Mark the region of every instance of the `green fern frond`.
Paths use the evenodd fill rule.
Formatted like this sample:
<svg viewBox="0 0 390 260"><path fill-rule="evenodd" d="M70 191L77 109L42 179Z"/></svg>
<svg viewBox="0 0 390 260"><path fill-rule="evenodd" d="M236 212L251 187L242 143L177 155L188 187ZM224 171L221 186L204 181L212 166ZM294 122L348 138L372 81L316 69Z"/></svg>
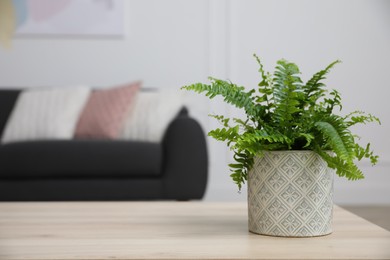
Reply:
<svg viewBox="0 0 390 260"><path fill-rule="evenodd" d="M354 111L345 116L344 119L346 122L347 126L351 126L362 123L363 124L369 123L372 122L376 122L380 124L381 124L381 122L379 118L368 113L366 113L362 111Z"/></svg>
<svg viewBox="0 0 390 260"><path fill-rule="evenodd" d="M278 133L274 133L270 134L263 130L256 130L252 132L247 132L241 135L236 139L236 143L235 148L243 149L249 151L253 155L257 155L263 151L268 149L265 148L270 144L278 144L279 147L287 147L291 144L291 140L286 136Z"/></svg>
<svg viewBox="0 0 390 260"><path fill-rule="evenodd" d="M305 148L306 148L310 146L312 142L315 138L312 134L306 133L300 133L299 132L298 137L304 137L306 141L306 144L302 147Z"/></svg>
<svg viewBox="0 0 390 260"><path fill-rule="evenodd" d="M345 126L340 118L335 116L327 118L327 121L316 122L315 126L324 136L331 149L332 149L341 160L349 162L352 162L355 156L354 153L354 140L352 135Z"/></svg>
<svg viewBox="0 0 390 260"><path fill-rule="evenodd" d="M251 116L256 116L258 109L253 102L252 97L251 97L254 91L244 92L245 88L236 85L229 82L209 77L212 84L210 85L198 83L182 87L181 89L194 91L198 93L202 93L205 92L205 95L211 99L218 95L223 97L225 102L235 106L238 108L242 108L245 109L246 113Z"/></svg>
<svg viewBox="0 0 390 260"><path fill-rule="evenodd" d="M222 115L215 115L209 114L208 116L216 119L225 127L229 127L229 124L230 118L226 118Z"/></svg>
<svg viewBox="0 0 390 260"><path fill-rule="evenodd" d="M255 130L254 126L251 125L249 121L249 119L248 119L245 121L244 121L241 119L237 118L233 118L233 121L236 123L246 131L253 131Z"/></svg>
<svg viewBox="0 0 390 260"><path fill-rule="evenodd" d="M328 94L332 97L330 98L325 98L324 101L326 108L325 108L328 114L329 114L333 111L334 107L337 107L338 105L340 112L342 109L341 98L340 94L337 90L333 90Z"/></svg>
<svg viewBox="0 0 390 260"><path fill-rule="evenodd" d="M298 67L293 63L288 62L284 60L280 60L275 70L274 77L274 87L273 96L275 104L274 119L277 123L283 130L283 134L288 134L293 126L294 114L300 111L299 106L299 89L301 85L302 81L297 75L300 73Z"/></svg>
<svg viewBox="0 0 390 260"><path fill-rule="evenodd" d="M363 179L364 177L363 173L362 172L354 163L348 162L347 162L336 156L332 156L321 150L316 150L316 151L327 163L329 167L336 170L336 174L340 176L341 177L345 177L349 180L354 180Z"/></svg>
<svg viewBox="0 0 390 260"><path fill-rule="evenodd" d="M236 141L236 140L239 136L239 127L238 125L234 127L222 128L218 128L213 130L208 133L208 135L219 141L227 141L229 146L230 144L231 143Z"/></svg>
<svg viewBox="0 0 390 260"><path fill-rule="evenodd" d="M246 181L248 177L248 173L249 171L253 166L254 160L252 155L247 153L248 152L238 152L236 150L233 157L235 161L235 163L229 165L231 172L232 172L230 176L233 180L238 186L239 190L241 190L242 186Z"/></svg>
<svg viewBox="0 0 390 260"><path fill-rule="evenodd" d="M253 55L258 63L259 65L259 69L258 71L260 72L262 79L262 81L257 85L260 86L267 86L269 85L267 81L267 78L266 73L263 68L263 64L261 62L260 58L255 54L253 54Z"/></svg>
<svg viewBox="0 0 390 260"><path fill-rule="evenodd" d="M379 156L374 154L374 152L370 150L370 144L369 142L366 146L366 148L361 147L359 144L355 144L355 150L356 156L359 161L363 159L363 158L367 158L370 159L371 164L374 165L378 162L378 160Z"/></svg>
<svg viewBox="0 0 390 260"><path fill-rule="evenodd" d="M249 120L243 121L242 119L236 118L227 118L222 115L216 115L210 114L207 116L214 118L218 121L226 128L231 128L233 127L229 124L231 119L235 122L234 123L238 124L238 127L241 127L243 131L253 131L256 129L250 124Z"/></svg>
<svg viewBox="0 0 390 260"><path fill-rule="evenodd" d="M326 91L322 88L325 86L321 81L327 78L324 76L337 64L342 62L340 60L336 60L327 66L325 69L318 72L314 74L310 80L303 86L303 90L305 94L305 100L310 101L311 105L314 105L317 100L323 96Z"/></svg>

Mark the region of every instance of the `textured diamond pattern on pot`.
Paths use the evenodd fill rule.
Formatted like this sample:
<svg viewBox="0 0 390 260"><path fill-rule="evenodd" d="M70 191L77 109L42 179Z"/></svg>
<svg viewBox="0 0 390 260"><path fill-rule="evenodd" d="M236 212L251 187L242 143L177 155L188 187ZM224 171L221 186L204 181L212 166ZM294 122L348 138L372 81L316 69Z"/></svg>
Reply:
<svg viewBox="0 0 390 260"><path fill-rule="evenodd" d="M256 233L279 236L317 236L331 233L331 228L333 209L333 175L334 171L327 167L327 165L318 154L308 151L289 151L287 152L265 152L263 158L255 158L255 167L249 172L248 185L248 200L249 230Z"/></svg>
<svg viewBox="0 0 390 260"><path fill-rule="evenodd" d="M272 227L273 222L269 216L263 212L264 213L259 216L260 221L256 223L255 223L258 227L258 228L262 230L266 230Z"/></svg>
<svg viewBox="0 0 390 260"><path fill-rule="evenodd" d="M300 189L305 190L307 190L314 182L314 181L311 175L305 169L301 172L303 173L294 180L295 185L298 185Z"/></svg>
<svg viewBox="0 0 390 260"><path fill-rule="evenodd" d="M285 160L284 160L280 167L282 169L283 173L287 175L288 176L293 176L295 175L297 171L301 170L299 166L297 161L292 158L289 157Z"/></svg>
<svg viewBox="0 0 390 260"><path fill-rule="evenodd" d="M270 161L262 161L258 163L262 165L261 171L259 172L265 172L272 169L273 167Z"/></svg>
<svg viewBox="0 0 390 260"><path fill-rule="evenodd" d="M316 212L310 219L308 222L308 224L312 230L314 230L316 232L320 232L323 225L324 221L321 215Z"/></svg>
<svg viewBox="0 0 390 260"><path fill-rule="evenodd" d="M311 232L312 233L306 226L302 226L304 227L299 228L298 232L300 235L305 237L306 236L310 236Z"/></svg>
<svg viewBox="0 0 390 260"><path fill-rule="evenodd" d="M270 189L271 190L277 191L285 185L286 185L288 181L286 176L283 176L282 173L281 173L275 169L271 169L273 170L270 170L271 174L268 174L268 178L265 178L264 182L267 183L264 185L267 185ZM265 174L264 176L266 176Z"/></svg>
<svg viewBox="0 0 390 260"><path fill-rule="evenodd" d="M291 205L293 205L297 203L298 201L302 196L302 194L291 184L289 184L284 190L282 194L281 195L284 201Z"/></svg>
<svg viewBox="0 0 390 260"><path fill-rule="evenodd" d="M284 232L285 231L281 230L278 226L274 226L268 231L271 233L275 235L276 236L283 236Z"/></svg>
<svg viewBox="0 0 390 260"><path fill-rule="evenodd" d="M296 213L303 219L307 218L310 215L314 212L314 207L316 207L312 205L307 201L309 200L303 199L296 208Z"/></svg>
<svg viewBox="0 0 390 260"><path fill-rule="evenodd" d="M279 219L283 214L287 212L287 207L277 198L275 198L268 206L266 209L267 213L271 215L274 219Z"/></svg>
<svg viewBox="0 0 390 260"><path fill-rule="evenodd" d="M294 233L302 224L301 220L298 219L300 218L295 217L292 213L288 213L285 218L281 221L281 226L284 228L285 232Z"/></svg>
<svg viewBox="0 0 390 260"><path fill-rule="evenodd" d="M333 185L333 181L332 176L328 174L324 174L324 177L320 179L320 181L321 185L325 187L326 189Z"/></svg>
<svg viewBox="0 0 390 260"><path fill-rule="evenodd" d="M321 174L327 169L327 165L326 162L320 157L318 156L314 158L313 159L309 164L309 169L312 173L320 175Z"/></svg>
<svg viewBox="0 0 390 260"><path fill-rule="evenodd" d="M314 185L310 192L308 194L309 197L314 203L318 203L324 198L325 194L323 190L322 190L320 185L319 184L315 184L317 185Z"/></svg>
<svg viewBox="0 0 390 260"><path fill-rule="evenodd" d="M324 215L328 215L332 214L333 206L333 193L331 196L327 197L321 205L319 209L320 213Z"/></svg>
<svg viewBox="0 0 390 260"><path fill-rule="evenodd" d="M259 196L258 195L259 199L258 200L260 205L267 205L269 202L273 197L273 195L268 187L264 185L258 192Z"/></svg>

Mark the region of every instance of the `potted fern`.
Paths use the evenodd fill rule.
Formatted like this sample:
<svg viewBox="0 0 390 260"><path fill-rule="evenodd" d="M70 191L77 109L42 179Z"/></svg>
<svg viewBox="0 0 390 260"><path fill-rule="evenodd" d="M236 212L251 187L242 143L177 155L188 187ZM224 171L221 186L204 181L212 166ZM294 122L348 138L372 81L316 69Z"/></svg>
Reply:
<svg viewBox="0 0 390 260"><path fill-rule="evenodd" d="M210 131L208 135L227 144L234 153L234 163L229 164L232 178L240 190L243 184L248 180L248 206L249 230L254 233L277 236L296 237L305 237L326 235L332 233L333 193L333 172L352 181L364 178L362 171L356 166L355 161L368 158L374 166L379 158L373 154L368 143L364 148L355 141L359 138L350 132L351 127L357 124L372 122L380 122L377 117L357 110L343 117L336 112L342 109L340 93L335 90L328 91L322 82L327 74L339 61L335 61L324 69L314 74L310 80L304 83L299 76L300 72L297 64L284 60L279 60L273 74L265 72L259 58L254 55L259 65L261 80L256 89L247 90L243 87L224 80L210 78L211 84L198 83L182 87L182 89L203 93L211 99L217 96L222 96L225 102L245 111L246 119L228 118L221 115L210 115L221 122L222 127Z"/></svg>

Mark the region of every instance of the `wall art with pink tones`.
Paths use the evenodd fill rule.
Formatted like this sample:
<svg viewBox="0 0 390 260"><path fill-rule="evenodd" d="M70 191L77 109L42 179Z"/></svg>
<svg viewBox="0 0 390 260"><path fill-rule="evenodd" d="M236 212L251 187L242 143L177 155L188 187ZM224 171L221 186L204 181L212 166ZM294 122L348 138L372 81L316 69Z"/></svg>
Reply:
<svg viewBox="0 0 390 260"><path fill-rule="evenodd" d="M13 0L12 2L14 13L15 35L56 35L75 36L79 35L84 36L124 36L124 0Z"/></svg>

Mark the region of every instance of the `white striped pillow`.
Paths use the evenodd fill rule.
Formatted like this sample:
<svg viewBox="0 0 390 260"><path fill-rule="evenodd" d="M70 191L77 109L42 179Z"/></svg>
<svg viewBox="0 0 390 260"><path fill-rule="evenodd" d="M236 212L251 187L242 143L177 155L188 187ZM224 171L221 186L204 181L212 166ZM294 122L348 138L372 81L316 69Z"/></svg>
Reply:
<svg viewBox="0 0 390 260"><path fill-rule="evenodd" d="M126 120L121 135L121 139L155 142L161 142L164 134L168 126L178 113L184 104L182 96L179 90L172 91L162 90L161 91L151 92L140 92L137 97L132 112Z"/></svg>
<svg viewBox="0 0 390 260"><path fill-rule="evenodd" d="M6 124L1 141L4 143L19 141L53 139L71 139L73 135L78 118L89 96L90 91L89 87L82 86L78 87L73 87L38 89L32 89L23 91L19 96L14 108Z"/></svg>

